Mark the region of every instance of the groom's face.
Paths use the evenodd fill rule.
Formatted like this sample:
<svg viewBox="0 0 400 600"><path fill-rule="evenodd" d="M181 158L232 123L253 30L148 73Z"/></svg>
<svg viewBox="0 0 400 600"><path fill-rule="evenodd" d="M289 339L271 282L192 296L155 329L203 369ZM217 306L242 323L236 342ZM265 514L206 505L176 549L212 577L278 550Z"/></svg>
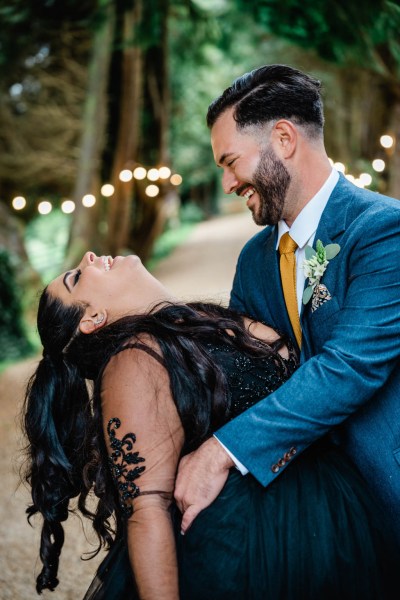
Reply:
<svg viewBox="0 0 400 600"><path fill-rule="evenodd" d="M275 153L270 138L271 128L267 126L260 127L252 126L239 130L233 116L233 110L229 109L220 116L214 125L211 132L211 141L216 164L223 169L222 185L226 194L235 193L245 199L247 207L251 210L255 222L259 225L276 224L283 216L285 200L290 181L290 175L283 163Z"/></svg>

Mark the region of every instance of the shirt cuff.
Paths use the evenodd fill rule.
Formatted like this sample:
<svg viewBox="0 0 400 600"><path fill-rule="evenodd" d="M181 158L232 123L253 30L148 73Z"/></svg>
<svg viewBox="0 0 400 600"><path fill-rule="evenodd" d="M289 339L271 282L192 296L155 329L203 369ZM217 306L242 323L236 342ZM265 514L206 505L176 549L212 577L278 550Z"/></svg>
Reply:
<svg viewBox="0 0 400 600"><path fill-rule="evenodd" d="M242 475L247 475L245 474L249 473L248 469L240 462L218 438L217 438L215 434L213 437L217 440L224 449L226 452L228 454L235 464L236 468L239 470Z"/></svg>

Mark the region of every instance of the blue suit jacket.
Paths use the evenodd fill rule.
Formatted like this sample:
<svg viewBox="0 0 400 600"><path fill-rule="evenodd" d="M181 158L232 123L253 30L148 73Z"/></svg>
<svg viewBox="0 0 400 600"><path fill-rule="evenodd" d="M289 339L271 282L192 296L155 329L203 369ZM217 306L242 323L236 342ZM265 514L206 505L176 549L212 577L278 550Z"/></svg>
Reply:
<svg viewBox="0 0 400 600"><path fill-rule="evenodd" d="M321 281L330 291L332 298L311 313L311 301L302 310L303 345L301 355L301 366L281 388L217 431L217 437L249 470L266 487L303 450L318 438L333 429L335 439L341 443L391 513L400 540L400 217L400 201L358 188L341 176L322 215L315 238L321 240L323 244L338 243L341 247L339 254L331 260ZM267 227L249 241L240 253L231 296L231 307L294 337L283 299L276 247L277 227Z"/></svg>

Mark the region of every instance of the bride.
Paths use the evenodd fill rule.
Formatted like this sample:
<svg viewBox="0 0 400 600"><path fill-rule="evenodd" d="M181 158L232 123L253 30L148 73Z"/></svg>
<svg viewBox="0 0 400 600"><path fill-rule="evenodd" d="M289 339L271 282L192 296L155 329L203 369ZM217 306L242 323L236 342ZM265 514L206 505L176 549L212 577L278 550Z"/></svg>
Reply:
<svg viewBox="0 0 400 600"><path fill-rule="evenodd" d="M84 599L214 600L370 599L391 599L391 588L398 589L400 557L382 514L360 474L338 448L324 438L298 455L294 446L287 454L282 474L266 489L250 475L243 476L235 469L226 469L226 486L214 503L200 514L186 535L180 535L180 514L173 501L174 482L179 458L195 449L217 429L284 383L297 367L298 359L290 341L269 327L216 304L180 303L147 271L137 257L99 257L88 251L78 266L59 276L44 290L39 303L37 322L44 354L27 387L24 409L24 426L28 442L26 479L31 486L32 503L27 510L28 518L39 512L43 518L40 552L43 568L37 579L37 591L56 588L58 564L64 538L62 523L68 518L70 500L77 497L79 511L91 520L100 545L110 549ZM92 513L88 500L93 493L98 500Z"/></svg>

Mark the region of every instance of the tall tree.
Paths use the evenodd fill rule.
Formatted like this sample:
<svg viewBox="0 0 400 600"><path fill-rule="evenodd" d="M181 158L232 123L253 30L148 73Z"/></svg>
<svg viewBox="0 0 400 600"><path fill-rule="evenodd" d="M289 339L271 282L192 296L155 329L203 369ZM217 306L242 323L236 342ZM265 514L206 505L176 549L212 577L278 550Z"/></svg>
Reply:
<svg viewBox="0 0 400 600"><path fill-rule="evenodd" d="M107 251L114 255L129 247L129 236L134 188L134 181L121 181L120 174L124 169L132 170L138 161L138 151L140 136L140 118L142 107L143 52L136 34L143 17L143 5L142 0L138 0L127 9L119 3L118 10L116 38L116 50L113 61L113 74L110 80L115 91L113 95L114 100L111 106L113 112L110 122L115 133L110 135L110 140L113 148L110 179L115 191L108 204L107 219L108 224Z"/></svg>
<svg viewBox="0 0 400 600"><path fill-rule="evenodd" d="M0 0L0 18L2 25L2 37L0 51L0 141L3 150L0 156L0 190L2 203L7 205L15 194L27 196L27 207L18 214L20 242L11 244L9 236L4 238L8 248L17 253L24 268L18 270L18 276L29 270L28 277L36 281L37 275L30 269L23 242L24 230L22 225L37 214L36 200L41 197L56 199L70 194L76 171L76 157L73 150L81 132L80 109L84 95L85 65L88 49L88 36L85 19L94 2L72 0L63 3L16 0L12 3ZM16 231L13 223L17 216L4 207L1 218L5 230Z"/></svg>
<svg viewBox="0 0 400 600"><path fill-rule="evenodd" d="M147 3L143 12L141 25L138 30L143 48L143 106L141 127L142 131L140 142L139 155L140 159L145 165L155 167L168 166L170 162L169 134L170 120L170 90L169 67L170 58L168 38L169 32L170 0L152 0ZM154 182L160 190L156 196L150 196L146 194L145 185L137 184L135 188L135 203L132 222L129 233L130 246L141 255L144 260L149 258L155 241L162 231L165 221L165 203L166 195L170 186L161 179Z"/></svg>
<svg viewBox="0 0 400 600"><path fill-rule="evenodd" d="M118 22L116 51L113 63L114 71L113 84L118 91L112 108L113 112L110 121L116 133L109 140L114 148L110 179L115 191L108 204L108 224L107 251L113 254L130 250L137 252L144 260L150 257L155 239L162 231L165 219L164 205L169 186L161 181L155 182L159 188L159 193L155 198L146 194L146 188L150 181L121 181L119 176L123 169L133 170L135 166L155 167L168 165L170 161L168 132L170 127L169 48L168 39L170 0L136 0L129 8L121 5Z"/></svg>
<svg viewBox="0 0 400 600"><path fill-rule="evenodd" d="M357 148L366 159L374 158L377 145L376 132L377 118L380 118L379 128L392 132L400 145L400 39L398 33L400 29L400 7L398 2L387 0L316 0L309 2L302 0L256 0L250 5L243 0L237 0L237 4L242 11L251 10L254 16L267 30L284 37L306 48L314 49L322 59L332 62L342 68L342 82L348 105L358 105L358 109L350 114L356 120L347 127L349 144L354 143L354 132L359 143ZM385 191L400 199L400 154L397 150L391 157L390 177ZM360 119L360 106L367 110L364 120Z"/></svg>
<svg viewBox="0 0 400 600"><path fill-rule="evenodd" d="M70 239L65 264L74 264L88 247L101 252L102 245L99 239L99 229L98 225L101 213L101 207L98 202L89 210L82 205L82 198L89 193L100 199L101 167L102 154L104 146L107 121L107 92L115 17L113 3L108 0L100 0L93 28L92 48L88 71L88 80L82 120L82 134L79 151L74 189L72 196L76 207L70 233Z"/></svg>

